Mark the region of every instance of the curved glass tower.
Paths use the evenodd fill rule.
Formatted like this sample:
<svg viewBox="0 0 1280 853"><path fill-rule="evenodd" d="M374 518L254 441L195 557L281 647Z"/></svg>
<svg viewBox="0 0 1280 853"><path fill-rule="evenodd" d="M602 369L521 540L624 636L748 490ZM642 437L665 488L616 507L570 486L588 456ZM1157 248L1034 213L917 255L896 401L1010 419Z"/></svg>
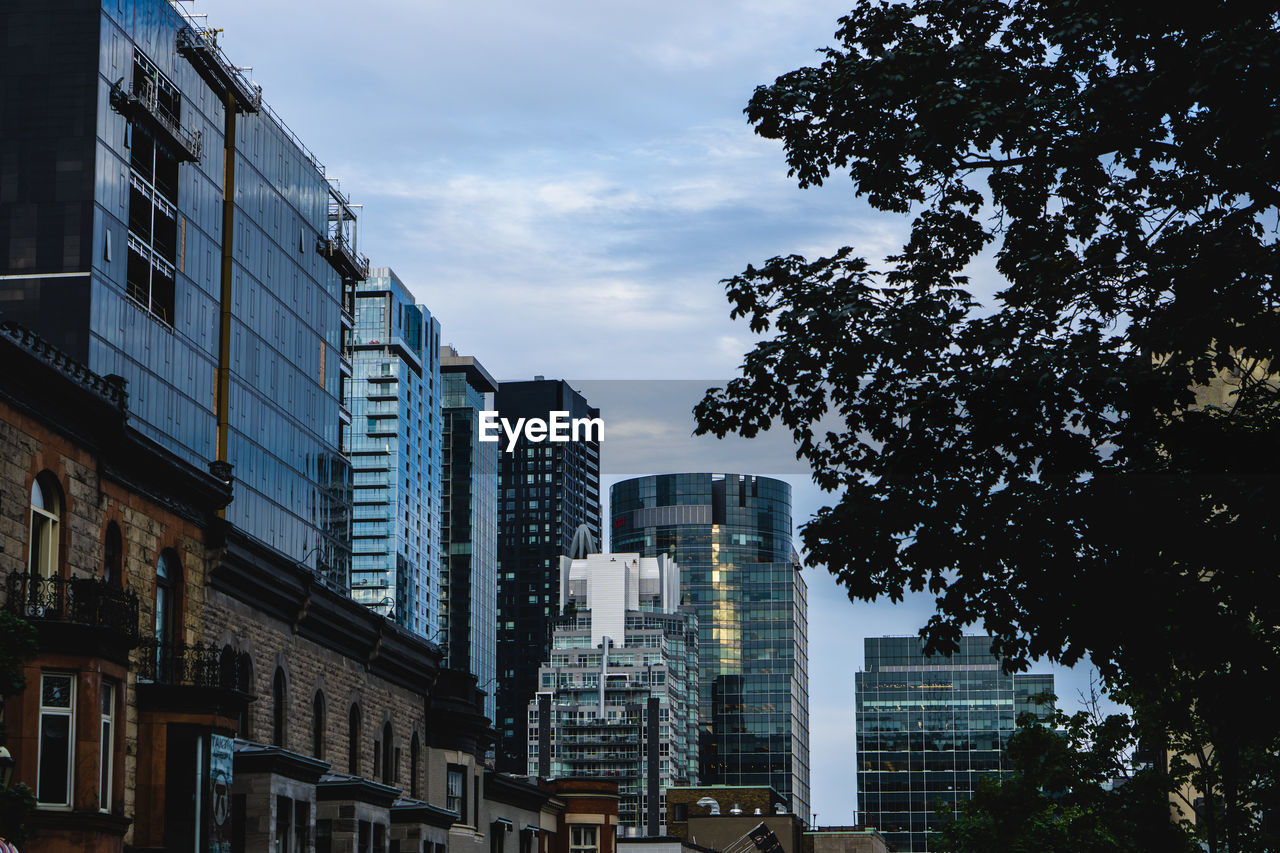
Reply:
<svg viewBox="0 0 1280 853"><path fill-rule="evenodd" d="M618 482L611 490L611 551L670 556L682 567L681 590L683 602L696 606L699 624L700 700L700 784L737 786L770 785L791 800L794 812L809 821L809 768L806 586L791 541L790 486L783 481L750 475L695 473L644 476Z"/></svg>

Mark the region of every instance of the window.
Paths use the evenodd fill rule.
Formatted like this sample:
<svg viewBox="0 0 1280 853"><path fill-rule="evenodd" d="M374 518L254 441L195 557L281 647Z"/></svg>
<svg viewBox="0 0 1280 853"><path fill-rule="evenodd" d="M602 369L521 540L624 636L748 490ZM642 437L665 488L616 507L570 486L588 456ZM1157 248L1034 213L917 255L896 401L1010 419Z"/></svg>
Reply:
<svg viewBox="0 0 1280 853"><path fill-rule="evenodd" d="M467 817L466 806L466 769L463 765L448 764L447 772L446 809L458 815L460 821L465 821Z"/></svg>
<svg viewBox="0 0 1280 853"><path fill-rule="evenodd" d="M273 680L272 692L273 712L272 743L277 746L284 747L285 745L287 710L286 677L282 668L277 666Z"/></svg>
<svg viewBox="0 0 1280 853"><path fill-rule="evenodd" d="M104 540L103 579L107 583L114 586L122 586L122 563L123 551L121 529L115 521L108 523Z"/></svg>
<svg viewBox="0 0 1280 853"><path fill-rule="evenodd" d="M349 710L348 731L348 773L355 776L359 776L359 745L361 733L361 713L358 705L353 704Z"/></svg>
<svg viewBox="0 0 1280 853"><path fill-rule="evenodd" d="M177 606L176 595L177 582L180 572L175 555L170 549L161 553L156 569L155 632L155 640L162 649L172 645L175 638L175 628L176 619L174 612Z"/></svg>
<svg viewBox="0 0 1280 853"><path fill-rule="evenodd" d="M504 853L505 840L506 834L512 830L512 824L509 820L502 818L491 821L489 834L490 842L490 853Z"/></svg>
<svg viewBox="0 0 1280 853"><path fill-rule="evenodd" d="M99 798L99 809L103 812L110 812L112 805L114 762L114 741L115 689L113 683L103 682L101 688L101 718Z"/></svg>
<svg viewBox="0 0 1280 853"><path fill-rule="evenodd" d="M247 652L241 652L237 658L239 672L238 689L243 693L252 695L255 691L252 658ZM249 709L249 703L244 701L241 705L238 721L238 737L247 740L252 740L252 715Z"/></svg>
<svg viewBox="0 0 1280 853"><path fill-rule="evenodd" d="M37 781L37 803L42 806L71 807L74 716L74 696L75 680L72 674L46 673L41 676L41 694Z"/></svg>
<svg viewBox="0 0 1280 853"><path fill-rule="evenodd" d="M382 778L384 782L396 782L396 768L393 759L393 732L391 722L386 722L383 728L381 750Z"/></svg>
<svg viewBox="0 0 1280 853"><path fill-rule="evenodd" d="M29 558L29 571L32 576L52 577L57 574L60 518L62 507L57 483L47 471L39 475L33 483L31 492Z"/></svg>
<svg viewBox="0 0 1280 853"><path fill-rule="evenodd" d="M323 760L325 755L325 744L326 708L323 692L317 691L313 700L312 754L315 758Z"/></svg>
<svg viewBox="0 0 1280 853"><path fill-rule="evenodd" d="M277 796L275 846L272 853L305 853L308 848L308 828L310 824L310 803L305 801L295 801L285 796Z"/></svg>
<svg viewBox="0 0 1280 853"><path fill-rule="evenodd" d="M570 853L595 853L598 847L598 835L596 826L588 825L572 825L570 837Z"/></svg>
<svg viewBox="0 0 1280 853"><path fill-rule="evenodd" d="M420 746L417 732L415 731L411 739L410 754L410 776L409 785L411 798L418 798L419 755L420 751Z"/></svg>

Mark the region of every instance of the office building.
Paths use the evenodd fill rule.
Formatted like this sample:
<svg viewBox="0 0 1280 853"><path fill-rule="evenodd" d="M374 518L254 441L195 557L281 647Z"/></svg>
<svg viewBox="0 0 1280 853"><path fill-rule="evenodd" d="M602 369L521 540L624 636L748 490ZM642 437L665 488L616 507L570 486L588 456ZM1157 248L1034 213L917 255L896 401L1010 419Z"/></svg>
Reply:
<svg viewBox="0 0 1280 853"><path fill-rule="evenodd" d="M771 786L790 802L792 811L806 821L809 814L808 647L806 586L791 541L790 488L785 482L764 477L733 474L690 473L647 476L621 481L611 488L612 549L650 556L667 555L682 567L681 589L684 602L695 606L699 627L700 785Z"/></svg>
<svg viewBox="0 0 1280 853"><path fill-rule="evenodd" d="M547 660L553 622L559 612L559 559L567 554L578 526L585 524L596 541L600 541L599 452L598 434L584 440L564 442L531 442L522 436L510 453L502 442L499 485L497 726L499 734L498 769L524 773L527 735L527 706L537 690L537 663ZM537 377L532 381L501 382L495 399L499 416L514 424L518 418L548 418L553 411L569 412L570 418L599 418L601 413L565 382Z"/></svg>
<svg viewBox="0 0 1280 853"><path fill-rule="evenodd" d="M680 568L664 555L652 559L635 553L590 554L578 559L564 558L560 572L560 609L565 614L554 631L550 658L539 670L539 694L529 705L528 773L544 778L603 777L617 782L620 796L619 824L640 834L659 835L666 823L665 791L672 786L686 786L697 782L698 622L691 606L680 606Z"/></svg>
<svg viewBox="0 0 1280 853"><path fill-rule="evenodd" d="M238 488L225 516L232 525L304 565L333 587L346 590L350 560L349 475L339 434L346 422L341 384L349 372L340 341L349 319L343 298L368 269L356 248L354 211L317 159L262 100L260 90L222 53L214 30L167 0L108 0L59 5L56 13L44 0L12 0L0 6L0 28L8 37L0 62L0 299L7 318L31 329L98 374L126 379L132 421L141 432L191 464L232 463Z"/></svg>
<svg viewBox="0 0 1280 853"><path fill-rule="evenodd" d="M440 630L439 615L442 434L440 403L439 324L425 307L417 304L409 290L390 268L375 267L355 291L354 325L349 344L353 373L347 388L352 425L345 435L352 469L352 597L423 637L432 637Z"/></svg>
<svg viewBox="0 0 1280 853"><path fill-rule="evenodd" d="M441 592L442 633L440 639L447 667L474 673L485 694L485 713L491 722L496 718L497 630L497 491L500 444L479 441L479 413L492 409L497 383L478 360L446 346L440 349L443 413L442 587Z"/></svg>
<svg viewBox="0 0 1280 853"><path fill-rule="evenodd" d="M1000 659L990 652L991 639L983 636L962 637L959 651L951 656L925 656L921 637L866 638L864 668L856 674L857 787L862 823L877 828L895 849L907 853L929 851L929 834L937 824L937 809L949 811L971 797L980 779L1000 775L1006 768L1002 752L1022 710L1048 718L1053 712L1053 703L1043 698L1053 690L1052 674L1004 674Z"/></svg>

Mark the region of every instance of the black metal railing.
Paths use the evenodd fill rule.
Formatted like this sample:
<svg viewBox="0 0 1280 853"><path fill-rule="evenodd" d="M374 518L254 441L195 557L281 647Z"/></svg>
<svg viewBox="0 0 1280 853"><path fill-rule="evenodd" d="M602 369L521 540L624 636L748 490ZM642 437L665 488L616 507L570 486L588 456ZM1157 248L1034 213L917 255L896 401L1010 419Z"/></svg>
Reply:
<svg viewBox="0 0 1280 853"><path fill-rule="evenodd" d="M162 642L154 638L146 638L139 643L138 678L140 682L232 690L250 693L251 665L248 655L214 645Z"/></svg>
<svg viewBox="0 0 1280 853"><path fill-rule="evenodd" d="M46 577L25 572L11 572L6 581L6 609L29 620L46 620L66 622L113 631L136 642L138 635L139 606L136 594L111 585L100 579L83 577Z"/></svg>

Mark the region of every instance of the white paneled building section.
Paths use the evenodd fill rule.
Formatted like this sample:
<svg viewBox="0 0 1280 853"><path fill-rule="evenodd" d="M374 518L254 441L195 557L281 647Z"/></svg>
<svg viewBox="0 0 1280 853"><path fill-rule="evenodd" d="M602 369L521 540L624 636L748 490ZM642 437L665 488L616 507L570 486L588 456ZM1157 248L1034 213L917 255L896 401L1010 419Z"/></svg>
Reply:
<svg viewBox="0 0 1280 853"><path fill-rule="evenodd" d="M697 720L698 678L697 620L692 608L680 605L680 567L664 555L652 559L632 552L562 559L560 601L562 615L554 630L551 657L539 670L539 694L529 706L528 774L551 778L600 777L615 779L620 787L619 825L638 831L664 831L666 788L697 783Z"/></svg>

